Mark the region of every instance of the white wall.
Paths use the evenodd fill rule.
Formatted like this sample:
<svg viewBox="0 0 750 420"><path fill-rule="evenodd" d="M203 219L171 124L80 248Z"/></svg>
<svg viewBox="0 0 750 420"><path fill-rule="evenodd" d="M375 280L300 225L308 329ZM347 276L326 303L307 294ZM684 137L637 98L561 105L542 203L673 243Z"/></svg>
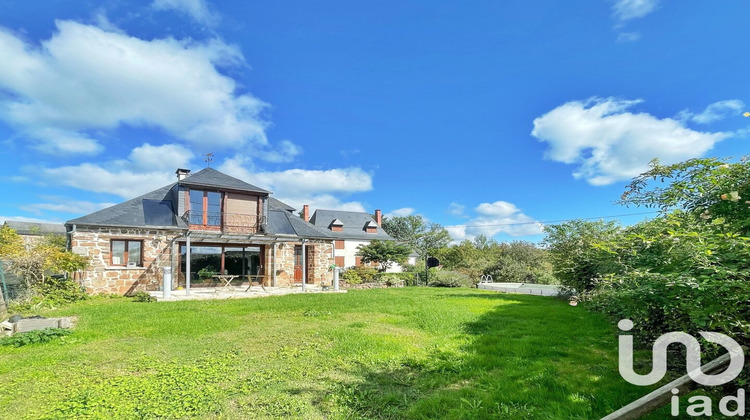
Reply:
<svg viewBox="0 0 750 420"><path fill-rule="evenodd" d="M357 248L361 245L368 245L371 241L345 239L344 249L335 249L335 256L337 257L344 256L344 268L349 268L355 266L356 260ZM402 266L398 264L394 264L386 271L389 273L396 273L403 272ZM416 262L416 258L409 258L406 263L414 266Z"/></svg>

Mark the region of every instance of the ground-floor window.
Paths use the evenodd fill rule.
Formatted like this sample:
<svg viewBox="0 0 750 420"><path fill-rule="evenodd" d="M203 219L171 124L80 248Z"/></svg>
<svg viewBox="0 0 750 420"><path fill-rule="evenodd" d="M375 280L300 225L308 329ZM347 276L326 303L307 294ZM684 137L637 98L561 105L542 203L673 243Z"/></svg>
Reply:
<svg viewBox="0 0 750 420"><path fill-rule="evenodd" d="M262 246L223 246L191 245L191 279L209 279L218 274L238 275L244 280L249 276L263 275L262 260ZM183 276L186 272L186 244L180 244L180 271Z"/></svg>
<svg viewBox="0 0 750 420"><path fill-rule="evenodd" d="M142 267L142 240L119 240L113 239L111 242L110 265L115 266L129 266Z"/></svg>

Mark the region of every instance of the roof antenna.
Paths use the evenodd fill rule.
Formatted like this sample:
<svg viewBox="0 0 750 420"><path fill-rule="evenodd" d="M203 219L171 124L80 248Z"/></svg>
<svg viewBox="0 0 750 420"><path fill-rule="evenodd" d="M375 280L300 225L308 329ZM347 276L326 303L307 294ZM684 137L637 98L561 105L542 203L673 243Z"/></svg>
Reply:
<svg viewBox="0 0 750 420"><path fill-rule="evenodd" d="M210 167L210 164L213 160L214 154L212 153L206 153L204 158L204 162L206 162L206 167Z"/></svg>

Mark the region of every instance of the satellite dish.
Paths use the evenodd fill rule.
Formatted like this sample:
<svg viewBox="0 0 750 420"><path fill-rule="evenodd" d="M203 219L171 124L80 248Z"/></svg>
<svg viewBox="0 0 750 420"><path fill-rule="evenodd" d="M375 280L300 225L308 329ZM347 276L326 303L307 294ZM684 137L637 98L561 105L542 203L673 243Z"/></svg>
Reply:
<svg viewBox="0 0 750 420"><path fill-rule="evenodd" d="M430 268L437 267L441 264L440 263L438 259L434 257L429 257L427 260L426 264L428 269Z"/></svg>

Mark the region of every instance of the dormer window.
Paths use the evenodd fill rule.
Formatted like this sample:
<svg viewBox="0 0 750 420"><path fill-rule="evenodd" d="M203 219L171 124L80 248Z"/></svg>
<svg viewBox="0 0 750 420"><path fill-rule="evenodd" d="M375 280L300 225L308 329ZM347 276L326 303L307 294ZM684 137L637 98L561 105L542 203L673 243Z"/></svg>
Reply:
<svg viewBox="0 0 750 420"><path fill-rule="evenodd" d="M336 232L342 232L344 224L338 219L334 219L329 226L330 230Z"/></svg>
<svg viewBox="0 0 750 420"><path fill-rule="evenodd" d="M365 224L364 228L365 232L369 234L370 233L374 234L377 233L377 228L378 228L377 224L373 221L369 221Z"/></svg>

